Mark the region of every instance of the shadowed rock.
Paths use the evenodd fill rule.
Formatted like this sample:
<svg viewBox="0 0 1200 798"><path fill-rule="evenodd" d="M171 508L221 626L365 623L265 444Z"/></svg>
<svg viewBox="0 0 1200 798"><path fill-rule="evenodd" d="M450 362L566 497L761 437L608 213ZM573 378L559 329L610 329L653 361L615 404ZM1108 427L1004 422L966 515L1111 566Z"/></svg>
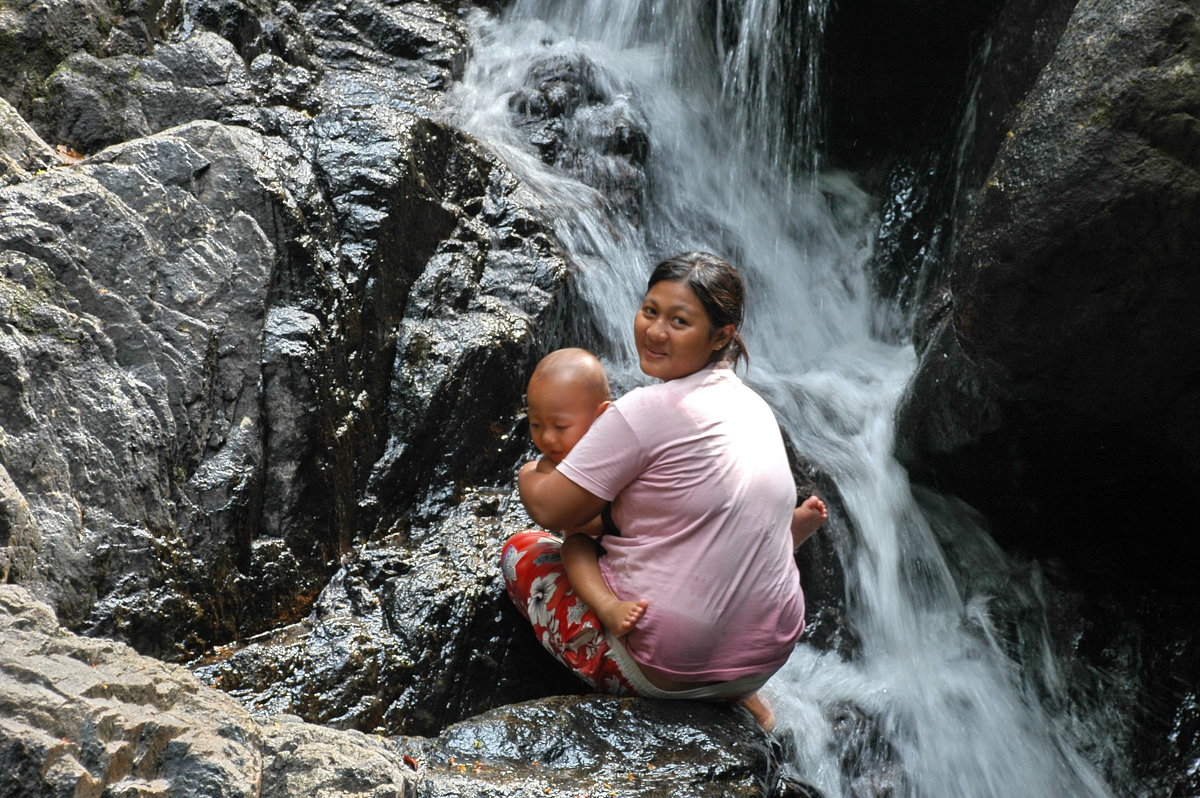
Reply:
<svg viewBox="0 0 1200 798"><path fill-rule="evenodd" d="M1196 170L1200 148L1200 91L1191 76L1199 67L1193 43L1200 29L1194 9L1184 3L1137 4L1114 1L1076 7L1053 57L1017 110L951 257L947 299L929 317L929 343L900 413L899 452L910 466L969 499L998 520L998 533L1035 550L1095 562L1114 546L1152 571L1158 562L1190 572L1197 550L1169 532L1129 553L1123 532L1142 518L1141 509L1151 503L1169 519L1191 517L1179 501L1200 470L1200 398L1194 376L1200 369L1200 338L1188 300L1200 290L1193 254L1200 245L1200 181ZM1138 485L1139 508L1127 507L1116 498L1123 488ZM1083 535L1045 534L1047 525L1088 530Z"/></svg>

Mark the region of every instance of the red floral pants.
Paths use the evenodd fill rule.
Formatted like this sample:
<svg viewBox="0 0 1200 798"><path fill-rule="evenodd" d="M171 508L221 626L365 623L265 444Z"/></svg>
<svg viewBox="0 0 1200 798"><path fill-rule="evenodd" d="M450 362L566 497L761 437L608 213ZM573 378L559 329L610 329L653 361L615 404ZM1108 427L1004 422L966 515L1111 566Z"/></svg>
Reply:
<svg viewBox="0 0 1200 798"><path fill-rule="evenodd" d="M598 692L621 696L636 694L610 653L610 647L598 617L570 587L561 562L561 540L545 532L528 530L512 536L504 545L501 556L501 568L508 594L521 614L529 620L542 645L556 658Z"/></svg>

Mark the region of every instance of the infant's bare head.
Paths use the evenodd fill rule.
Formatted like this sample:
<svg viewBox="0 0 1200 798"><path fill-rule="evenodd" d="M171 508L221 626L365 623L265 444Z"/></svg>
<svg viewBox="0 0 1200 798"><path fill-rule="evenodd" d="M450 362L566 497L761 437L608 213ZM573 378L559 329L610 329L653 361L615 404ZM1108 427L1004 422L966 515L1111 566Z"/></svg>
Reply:
<svg viewBox="0 0 1200 798"><path fill-rule="evenodd" d="M566 456L595 420L608 407L610 394L607 378L603 366L593 354L581 348L564 348L550 353L537 364L527 387L528 414L531 434L535 445L547 458L556 463Z"/></svg>

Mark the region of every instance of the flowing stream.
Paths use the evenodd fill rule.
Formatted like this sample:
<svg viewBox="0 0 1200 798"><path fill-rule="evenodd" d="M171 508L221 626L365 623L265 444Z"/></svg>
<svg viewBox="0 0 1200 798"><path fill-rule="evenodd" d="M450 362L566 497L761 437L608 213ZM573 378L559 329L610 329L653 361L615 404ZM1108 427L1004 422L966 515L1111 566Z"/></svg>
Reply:
<svg viewBox="0 0 1200 798"><path fill-rule="evenodd" d="M618 393L642 382L631 340L632 318L650 266L658 257L686 249L707 249L727 257L746 274L750 295L746 336L753 359L745 378L769 399L794 447L834 477L845 503L847 540L841 548L847 615L859 645L851 658L802 644L765 690L783 729L795 733L791 772L828 796L923 796L927 798L1049 798L1112 795L1104 719L1078 707L1048 634L1037 571L1010 563L977 524L970 511L947 499L914 490L892 455L894 406L916 362L911 345L872 334L891 307L872 296L864 271L873 238L872 201L847 177L820 170L819 48L829 0L517 0L500 18L478 17L472 62L452 98L456 123L494 147L539 197L580 269L578 287L594 318L580 320L577 342L603 354ZM556 123L567 146L548 167L517 114L528 73L548 65L585 73L597 89ZM630 131L645 133L644 181L628 168L628 159ZM1021 618L1019 627L996 621L1001 607Z"/></svg>

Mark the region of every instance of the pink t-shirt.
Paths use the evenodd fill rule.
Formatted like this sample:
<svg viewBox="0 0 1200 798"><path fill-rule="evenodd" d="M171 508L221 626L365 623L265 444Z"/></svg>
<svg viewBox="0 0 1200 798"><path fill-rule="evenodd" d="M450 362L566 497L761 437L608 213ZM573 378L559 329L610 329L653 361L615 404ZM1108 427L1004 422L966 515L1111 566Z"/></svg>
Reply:
<svg viewBox="0 0 1200 798"><path fill-rule="evenodd" d="M709 367L687 377L636 389L616 401L595 423L557 468L571 480L602 499L613 501L613 517L622 534L603 538L602 572L613 593L625 600L649 599L647 613L622 641L635 661L656 668L682 681L727 681L747 675L772 673L785 662L804 626L804 601L791 548L790 521L796 494L777 422L769 406L728 368Z"/></svg>

